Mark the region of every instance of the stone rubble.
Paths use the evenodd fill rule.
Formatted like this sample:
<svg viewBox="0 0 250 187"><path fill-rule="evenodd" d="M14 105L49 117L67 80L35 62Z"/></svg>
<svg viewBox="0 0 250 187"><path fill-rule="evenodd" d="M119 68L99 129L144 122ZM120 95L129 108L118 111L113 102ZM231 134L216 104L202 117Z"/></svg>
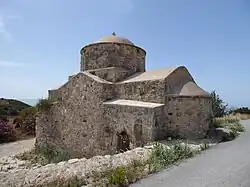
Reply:
<svg viewBox="0 0 250 187"><path fill-rule="evenodd" d="M31 166L26 166L28 162L19 160L14 157L6 157L0 158L0 182L2 187L10 187L8 186L22 187L51 186L56 187L62 186L73 180L79 180L87 184L84 186L92 186L96 181L96 176L102 176L101 174L115 169L119 167L125 167L130 165L135 161L144 161L148 160L152 149L154 145L150 145L142 148L136 148L132 150L122 153L114 155L96 156L89 159L84 158L78 159L71 159L67 161L63 161L56 164L50 164L43 166L38 165L30 167ZM181 143L182 146L188 145L192 151L197 152L204 150L204 144L189 144ZM145 169L146 170L142 173L142 177L148 175L149 171ZM209 147L215 144L209 143L208 146ZM170 149L171 149L171 146L166 146Z"/></svg>
<svg viewBox="0 0 250 187"><path fill-rule="evenodd" d="M233 131L227 128L225 128L219 127L221 128L216 128L210 129L210 131L208 133L209 136L212 137L216 137L217 141L219 142L226 141L230 141L234 139L235 138L235 134L232 132ZM239 131L238 133L240 133Z"/></svg>

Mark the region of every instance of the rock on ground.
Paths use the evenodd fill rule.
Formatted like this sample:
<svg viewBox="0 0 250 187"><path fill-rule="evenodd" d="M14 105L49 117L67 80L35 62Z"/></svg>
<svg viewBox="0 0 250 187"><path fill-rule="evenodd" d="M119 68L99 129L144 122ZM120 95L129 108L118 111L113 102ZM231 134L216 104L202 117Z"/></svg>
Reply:
<svg viewBox="0 0 250 187"><path fill-rule="evenodd" d="M211 129L208 134L211 137L213 137L217 139L219 143L220 142L225 141L230 141L234 139L235 137L234 133L232 133L232 131L228 129L224 128L213 128L215 129Z"/></svg>

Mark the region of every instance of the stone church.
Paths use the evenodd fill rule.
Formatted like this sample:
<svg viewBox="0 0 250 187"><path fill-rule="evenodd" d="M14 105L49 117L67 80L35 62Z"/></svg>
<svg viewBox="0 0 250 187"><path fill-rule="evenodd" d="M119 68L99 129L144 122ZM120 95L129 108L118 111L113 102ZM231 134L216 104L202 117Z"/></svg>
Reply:
<svg viewBox="0 0 250 187"><path fill-rule="evenodd" d="M146 51L127 39L120 37L113 33L111 36L104 37L97 41L87 45L81 49L81 63L79 73L69 77L68 81L63 85L57 89L49 90L49 98L53 100L53 104L48 111L41 112L37 119L36 140L36 146L41 147L50 147L58 151L62 151L73 157L89 157L97 155L113 154L144 145L149 142L166 139L168 137L195 139L204 137L208 130L212 120L212 116L211 95L198 86L186 67L182 66L151 71L145 71L145 65Z"/></svg>

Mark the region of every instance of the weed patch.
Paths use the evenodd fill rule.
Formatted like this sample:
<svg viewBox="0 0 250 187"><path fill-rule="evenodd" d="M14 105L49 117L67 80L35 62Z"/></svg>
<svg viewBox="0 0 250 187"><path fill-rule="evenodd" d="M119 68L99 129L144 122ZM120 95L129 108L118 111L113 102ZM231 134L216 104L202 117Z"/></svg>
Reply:
<svg viewBox="0 0 250 187"><path fill-rule="evenodd" d="M109 178L108 185L114 185L118 187L126 187L130 184L138 180L151 173L153 173L157 172L166 167L176 163L184 159L186 159L194 156L196 153L191 151L191 149L186 145L183 146L183 144L178 143L174 145L170 148L159 143L155 143L153 147L152 151L148 160L144 161L140 161L134 162L129 166L115 169L114 171L108 172L110 173L105 175L110 177Z"/></svg>
<svg viewBox="0 0 250 187"><path fill-rule="evenodd" d="M54 101L52 99L46 98L48 99L40 99L38 103L36 105L37 110L42 111L48 111L53 104Z"/></svg>
<svg viewBox="0 0 250 187"><path fill-rule="evenodd" d="M17 158L21 160L25 160L28 161L32 164L36 164L45 165L52 163L57 163L62 161L69 160L70 158L68 154L61 152L57 152L52 150L52 149L39 148L35 148L33 149L20 154L16 155L16 159Z"/></svg>
<svg viewBox="0 0 250 187"><path fill-rule="evenodd" d="M158 143L156 143L153 148L152 153L149 160L148 161L150 174L158 171L165 167L173 164L184 159L192 157L195 153L191 151L191 150L188 146L180 144L180 143L175 144L172 148L170 148Z"/></svg>
<svg viewBox="0 0 250 187"><path fill-rule="evenodd" d="M214 121L214 127L217 128L225 128L230 130L231 132L235 137L239 135L240 132L244 132L245 130L244 126L241 124L239 118L235 117L231 117L229 116L227 117L219 118L215 118Z"/></svg>

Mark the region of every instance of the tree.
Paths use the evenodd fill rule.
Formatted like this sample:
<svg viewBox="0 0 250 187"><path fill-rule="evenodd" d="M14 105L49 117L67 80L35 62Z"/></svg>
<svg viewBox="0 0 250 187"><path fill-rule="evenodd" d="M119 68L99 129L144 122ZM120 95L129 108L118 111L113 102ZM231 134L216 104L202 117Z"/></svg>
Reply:
<svg viewBox="0 0 250 187"><path fill-rule="evenodd" d="M211 93L212 97L212 108L214 116L215 117L221 117L227 114L227 109L228 105L224 102L223 101L215 91L214 89Z"/></svg>
<svg viewBox="0 0 250 187"><path fill-rule="evenodd" d="M236 113L245 114L250 114L250 109L247 107L241 107L236 109L232 112Z"/></svg>

